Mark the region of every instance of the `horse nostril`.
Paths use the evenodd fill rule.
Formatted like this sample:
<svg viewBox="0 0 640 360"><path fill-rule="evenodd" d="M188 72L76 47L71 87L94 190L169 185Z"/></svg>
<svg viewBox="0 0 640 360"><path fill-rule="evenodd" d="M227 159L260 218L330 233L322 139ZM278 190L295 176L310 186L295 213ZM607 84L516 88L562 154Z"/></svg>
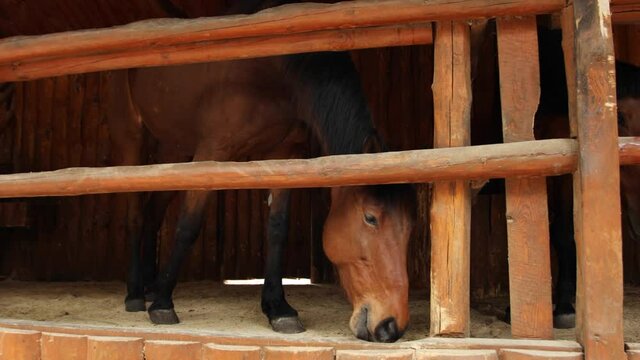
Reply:
<svg viewBox="0 0 640 360"><path fill-rule="evenodd" d="M355 327L354 332L357 338L362 339L360 340L370 341L369 331L367 327L368 319L368 311L366 307L367 306L363 306L358 317Z"/></svg>
<svg viewBox="0 0 640 360"><path fill-rule="evenodd" d="M380 322L380 324L376 327L375 332L375 340L379 342L394 342L402 336L402 332L398 330L397 322L396 322L395 318L391 317Z"/></svg>

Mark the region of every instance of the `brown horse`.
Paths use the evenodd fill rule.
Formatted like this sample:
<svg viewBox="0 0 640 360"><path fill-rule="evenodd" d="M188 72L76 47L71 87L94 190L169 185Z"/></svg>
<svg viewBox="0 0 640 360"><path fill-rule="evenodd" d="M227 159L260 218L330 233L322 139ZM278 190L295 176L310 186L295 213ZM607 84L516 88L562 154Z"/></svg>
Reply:
<svg viewBox="0 0 640 360"><path fill-rule="evenodd" d="M558 258L558 273L554 304L554 328L570 328L575 326L575 310L572 304L575 297L576 285L576 251L574 237L573 214L573 187L571 175L548 178L550 229L550 238ZM557 31L540 31L541 48L540 57L542 89L540 107L536 119L536 138L569 138L567 86L561 81L566 79L562 62L561 33ZM640 68L629 64L616 62L618 120L618 128L619 136L640 136ZM624 237L640 241L640 188L637 183L640 176L640 166L621 166L620 174Z"/></svg>
<svg viewBox="0 0 640 360"><path fill-rule="evenodd" d="M110 79L109 116L113 142L121 164L140 164L141 127L145 126L159 142L158 161L210 160L225 161L243 159L249 156L257 159L298 157L297 150L304 145L306 128L317 136L326 154L348 154L383 150L384 146L376 135L357 73L347 53L315 53L302 55L113 72ZM324 228L323 243L326 254L337 267L341 282L353 306L350 328L359 339L392 343L402 335L408 323L408 279L406 269L406 250L414 219L415 195L412 185L381 185L377 186L339 187L331 188L331 208ZM156 274L156 236L171 194L153 192L146 206L143 225L131 220L128 228L131 256L125 304L128 311L145 311L145 293L154 299L148 310L151 321L157 324L170 324L179 322L171 299L179 269L198 235L209 191L186 191L175 237L175 246L168 264ZM287 303L282 286L282 257L287 235L289 190L274 190L268 222L268 254L262 298L262 308L275 331L289 333L304 331L296 310ZM139 195L128 195L128 214L135 214L141 208Z"/></svg>

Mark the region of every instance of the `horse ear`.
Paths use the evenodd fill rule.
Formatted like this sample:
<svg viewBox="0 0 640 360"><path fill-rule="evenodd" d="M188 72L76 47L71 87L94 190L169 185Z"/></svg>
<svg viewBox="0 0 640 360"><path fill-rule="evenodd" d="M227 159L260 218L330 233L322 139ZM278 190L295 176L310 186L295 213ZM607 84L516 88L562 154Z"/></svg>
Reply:
<svg viewBox="0 0 640 360"><path fill-rule="evenodd" d="M363 153L378 153L383 152L386 150L383 143L378 134L374 131L365 138L363 146Z"/></svg>

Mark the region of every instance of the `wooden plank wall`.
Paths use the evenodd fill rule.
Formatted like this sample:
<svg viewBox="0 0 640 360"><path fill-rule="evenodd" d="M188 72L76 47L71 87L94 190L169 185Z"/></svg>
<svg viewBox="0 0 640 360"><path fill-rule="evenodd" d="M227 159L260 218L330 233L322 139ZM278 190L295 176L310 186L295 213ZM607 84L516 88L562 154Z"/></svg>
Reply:
<svg viewBox="0 0 640 360"><path fill-rule="evenodd" d="M0 228L0 276L32 280L100 280L123 279L125 266L125 215L117 207L116 194L78 197L27 199L30 228ZM104 118L105 77L101 73L53 78L16 84L14 101L16 106L15 117L0 134L0 164L4 172L41 171L74 166L103 166L111 164L110 155L109 131ZM432 131L430 83L433 71L430 46L409 48L379 49L354 52L353 57L363 76L364 85L379 130L392 149L410 149L431 147ZM265 252L264 227L268 208L264 191L228 191L217 194L207 210L207 220L182 277L186 279L216 279L261 277ZM10 4L0 1L0 9L13 12L15 21L0 21L0 35L36 34L98 26L109 26L164 15L156 2L143 0L131 3L126 9L112 3L90 3L68 0L33 11L38 4L27 1L9 9ZM333 281L333 271L321 252L321 232L328 202L325 190L294 190L292 201L289 254L294 254L286 264L286 276L313 277L318 281ZM428 282L428 260L427 223L419 223L410 252L420 255L411 258L410 271L412 279L423 288ZM163 263L169 256L180 199L176 196L169 207L167 219L160 231L159 259ZM191 16L219 14L225 2L177 2ZM428 213L428 203L421 202L421 213ZM428 188L423 186L420 190L426 200ZM316 145L310 149L310 155L319 153ZM65 17L70 21L55 20Z"/></svg>
<svg viewBox="0 0 640 360"><path fill-rule="evenodd" d="M125 270L120 259L125 259L125 215L117 209L115 195L28 199L32 228L0 229L3 239L0 245L2 275L21 279L62 280L85 279L105 280L123 278ZM8 173L48 170L74 166L105 166L111 164L110 155L109 130L106 124L104 106L106 77L99 73L55 78L15 84L16 117L2 133L0 162ZM354 53L354 58L364 77L364 86L373 105L373 112L380 131L392 149L407 149L429 147L431 138L430 95L425 84L429 84L432 70L417 65L430 63L428 47L370 50ZM265 252L264 226L268 210L267 195L263 190L220 192L207 209L207 220L183 275L185 279L217 279L259 277L263 267L262 258ZM292 199L289 254L306 254L291 256L286 266L288 276L310 277L312 243L314 248L314 272L319 280L331 280L331 269L320 254L321 228L328 203L325 191L315 190L295 190ZM177 195L168 209L167 220L160 231L159 259L168 260L180 199ZM412 263L411 272L417 281L426 283L427 266L421 261ZM423 241L412 241L412 252L427 255L429 245ZM427 224L419 224L415 237L424 239ZM422 99L414 101L413 94L422 94ZM319 153L316 144L309 154Z"/></svg>
<svg viewBox="0 0 640 360"><path fill-rule="evenodd" d="M102 280L123 279L126 260L124 239L125 215L117 211L114 194L66 198L32 199L15 206L11 216L27 220L31 227L0 227L0 276L28 280ZM16 117L5 125L0 118L0 172L36 171L73 166L102 166L110 163L109 131L104 118L104 77L99 74L86 74L16 84L14 102ZM402 150L433 147L433 109L431 88L433 73L433 47L421 47L361 50L351 53L360 71L377 127L392 149ZM212 279L256 277L261 275L265 250L264 227L267 212L266 195L259 191L230 191L216 196L207 210L207 220L182 279ZM0 13L12 13L10 21L0 16L0 36L38 34L93 27L113 26L147 18L164 16L161 2L149 0L118 2L67 0L43 3L34 0L20 2L0 1ZM503 190L499 186L490 188L474 199L471 247L471 297L476 298L503 294L508 290L505 210ZM315 189L294 191L289 253L300 254L286 265L286 276L310 276L318 282L333 281L333 270L322 254L321 232L328 201L325 191ZM478 71L473 75L472 144L502 143L497 86L495 33L476 52L483 55L475 60ZM413 287L425 288L429 283L429 186L419 186L419 220L409 246L409 273ZM639 65L639 26L621 25L615 27L617 55ZM219 14L229 1L176 1L175 2L191 17ZM160 233L160 259L167 259L180 199L174 199ZM625 250L625 280L640 283L640 247L626 240ZM310 153L317 153L317 146Z"/></svg>

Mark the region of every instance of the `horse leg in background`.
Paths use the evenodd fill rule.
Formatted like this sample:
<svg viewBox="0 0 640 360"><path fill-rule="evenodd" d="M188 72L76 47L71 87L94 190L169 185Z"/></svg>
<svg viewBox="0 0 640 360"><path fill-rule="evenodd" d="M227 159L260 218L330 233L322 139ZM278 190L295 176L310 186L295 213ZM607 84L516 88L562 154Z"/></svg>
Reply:
<svg viewBox="0 0 640 360"><path fill-rule="evenodd" d="M127 70L109 72L108 80L108 94L107 119L109 126L112 149L111 157L114 164L121 165L139 165L141 161L141 152L143 140L142 133L143 133L141 117L138 110L133 104L129 84L129 74ZM116 208L126 213L126 234L129 253L130 257L127 275L127 295L125 299L125 311L145 311L144 290L140 259L140 240L141 221L140 223L142 197L141 193L126 193L115 195Z"/></svg>
<svg viewBox="0 0 640 360"><path fill-rule="evenodd" d="M297 311L289 305L285 298L284 290L282 284L283 273L282 268L282 260L287 241L289 218L289 208L290 190L286 189L280 189L271 191L271 200L268 224L268 251L265 272L265 278L263 287L261 304L263 313L267 316L274 331L282 333L299 333L305 330L298 317Z"/></svg>
<svg viewBox="0 0 640 360"><path fill-rule="evenodd" d="M576 292L576 245L574 239L573 212L573 192L571 175L564 175L558 177L548 178L548 188L550 196L550 213L552 217L550 224L550 233L551 243L556 252L558 260L558 277L557 277L553 316L554 328L565 329L575 327L575 310L573 304Z"/></svg>
<svg viewBox="0 0 640 360"><path fill-rule="evenodd" d="M204 209L211 192L207 191L186 191L175 234L175 241L169 261L159 273L154 284L155 294L155 298L148 311L151 321L155 324L174 324L179 323L179 319L174 309L174 305L172 299L172 294L177 282L177 278L184 259L188 256L193 244L198 237L203 219Z"/></svg>
<svg viewBox="0 0 640 360"><path fill-rule="evenodd" d="M176 192L152 192L144 207L144 219L141 232L142 246L141 254L142 266L142 273L145 301L155 301L155 282L157 275L157 240L158 232L163 222L167 208Z"/></svg>
<svg viewBox="0 0 640 360"><path fill-rule="evenodd" d="M155 282L157 275L157 240L158 232L163 222L168 207L171 201L177 192L173 191L167 192L151 192L144 208L144 218L141 235L142 241L142 273L144 288L144 296L146 301L155 301ZM172 163L187 162L191 158L177 154L173 148L168 148L159 143L155 156L154 162L159 163Z"/></svg>

